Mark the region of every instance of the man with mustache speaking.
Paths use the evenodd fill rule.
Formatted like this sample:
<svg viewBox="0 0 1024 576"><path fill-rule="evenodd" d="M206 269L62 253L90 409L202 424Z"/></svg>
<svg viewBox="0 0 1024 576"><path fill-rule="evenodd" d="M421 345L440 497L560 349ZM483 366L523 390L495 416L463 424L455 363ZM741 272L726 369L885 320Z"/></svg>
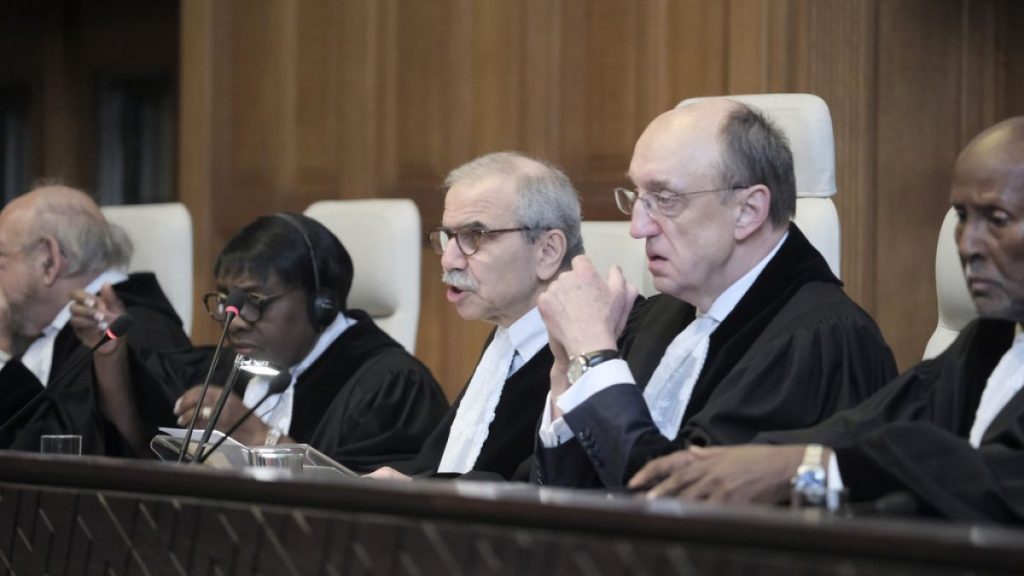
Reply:
<svg viewBox="0 0 1024 576"><path fill-rule="evenodd" d="M373 478L407 478L406 474L449 474L488 473L510 479L531 456L536 425L549 387L548 376L552 363L546 331L536 306L537 298L562 270L567 269L572 258L582 252L579 197L566 176L556 168L517 153L503 152L483 156L453 170L445 180L447 191L441 226L430 233L431 246L441 257L448 300L454 304L460 316L467 320L482 320L496 326L468 385L415 458L373 472Z"/></svg>

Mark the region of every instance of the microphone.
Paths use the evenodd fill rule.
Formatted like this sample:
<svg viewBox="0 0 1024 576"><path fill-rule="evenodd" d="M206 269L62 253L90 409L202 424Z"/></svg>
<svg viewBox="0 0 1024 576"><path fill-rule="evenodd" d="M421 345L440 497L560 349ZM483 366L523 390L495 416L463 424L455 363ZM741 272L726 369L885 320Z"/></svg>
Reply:
<svg viewBox="0 0 1024 576"><path fill-rule="evenodd" d="M247 297L243 290L235 288L230 291L225 304L225 312L226 316L223 325L222 331L201 390L199 398L191 420L184 435L182 445L179 451L178 462L182 463L188 447L191 442L191 437L210 383L221 354L229 326L244 305Z"/></svg>
<svg viewBox="0 0 1024 576"><path fill-rule="evenodd" d="M202 463L223 444L223 442L249 418L271 395L283 393L291 383L291 373L287 370L282 370L269 382L267 391L252 408L251 408L237 421L232 425L216 443L211 446L209 450L201 453L198 462Z"/></svg>
<svg viewBox="0 0 1024 576"><path fill-rule="evenodd" d="M100 340L83 354L80 355L72 361L59 373L50 379L49 384L40 391L0 427L0 437L10 431L21 418L27 414L46 398L51 390L58 389L65 379L76 374L85 362L90 359L95 351L109 341L118 339L128 333L133 324L133 318L126 312L114 320L103 334Z"/></svg>

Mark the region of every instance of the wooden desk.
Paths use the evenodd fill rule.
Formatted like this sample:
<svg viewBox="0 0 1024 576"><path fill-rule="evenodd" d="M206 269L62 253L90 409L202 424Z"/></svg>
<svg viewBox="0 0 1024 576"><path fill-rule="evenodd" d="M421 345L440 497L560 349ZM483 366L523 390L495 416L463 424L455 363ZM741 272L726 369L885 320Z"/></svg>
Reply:
<svg viewBox="0 0 1024 576"><path fill-rule="evenodd" d="M547 574L554 575L651 574L864 574L911 575L1002 574L1024 570L1024 531L923 522L843 518L784 510L688 505L673 501L650 502L630 496L613 497L520 485L435 481L400 483L352 479L327 482L304 479L258 479L252 471L218 471L161 463L92 458L48 459L32 454L0 452L0 567L13 574L346 574Z"/></svg>

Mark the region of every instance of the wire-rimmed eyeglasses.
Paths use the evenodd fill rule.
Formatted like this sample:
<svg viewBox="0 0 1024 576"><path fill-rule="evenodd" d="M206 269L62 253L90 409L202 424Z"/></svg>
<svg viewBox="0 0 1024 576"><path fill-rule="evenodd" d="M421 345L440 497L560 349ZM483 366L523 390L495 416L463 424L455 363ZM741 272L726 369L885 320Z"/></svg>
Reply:
<svg viewBox="0 0 1024 576"><path fill-rule="evenodd" d="M638 201L642 204L649 215L659 214L671 218L679 215L685 206L684 198L688 196L737 190L746 188L750 186L734 186L725 188L684 192L655 192L640 194L635 190L622 187L615 188L614 192L617 208L626 215L632 214Z"/></svg>

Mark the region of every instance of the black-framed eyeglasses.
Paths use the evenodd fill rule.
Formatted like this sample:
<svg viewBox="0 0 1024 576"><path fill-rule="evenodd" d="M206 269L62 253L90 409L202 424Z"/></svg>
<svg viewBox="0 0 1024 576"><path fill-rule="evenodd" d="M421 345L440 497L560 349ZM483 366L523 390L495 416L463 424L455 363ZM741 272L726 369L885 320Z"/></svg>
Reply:
<svg viewBox="0 0 1024 576"><path fill-rule="evenodd" d="M642 204L649 215L658 214L670 218L680 215L685 207L684 198L688 196L739 190L750 187L748 186L734 186L726 188L685 192L652 192L641 195L636 190L620 187L614 189L616 204L620 211L628 215L632 214L638 201Z"/></svg>
<svg viewBox="0 0 1024 576"><path fill-rule="evenodd" d="M247 294L246 300L238 314L242 319L249 323L254 323L260 320L265 309L278 299L297 289L292 287L276 294L265 296L254 294ZM221 292L211 292L203 295L203 304L209 315L217 322L223 322L226 318L226 303L228 295Z"/></svg>
<svg viewBox="0 0 1024 576"><path fill-rule="evenodd" d="M453 229L439 227L429 232L429 238L430 246L436 254L441 255L454 237L460 250L467 256L475 254L479 249L482 243L487 240L489 236L512 232L528 231L534 229L529 227L518 227L492 230L472 227Z"/></svg>

